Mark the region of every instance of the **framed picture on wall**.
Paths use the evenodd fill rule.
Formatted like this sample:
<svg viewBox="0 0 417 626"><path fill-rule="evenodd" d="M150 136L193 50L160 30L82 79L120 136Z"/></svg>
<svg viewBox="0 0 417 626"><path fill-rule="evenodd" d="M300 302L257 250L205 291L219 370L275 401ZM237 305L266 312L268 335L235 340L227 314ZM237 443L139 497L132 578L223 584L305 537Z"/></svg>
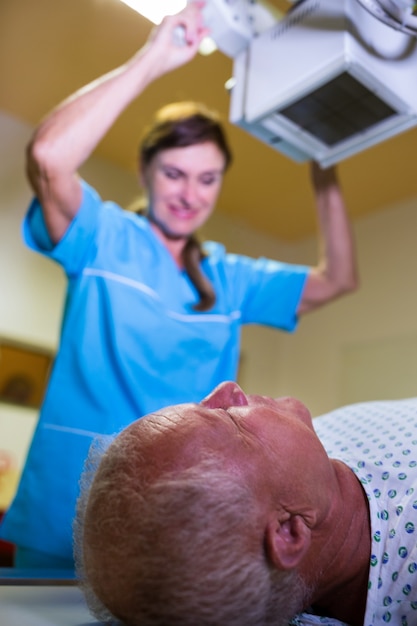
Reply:
<svg viewBox="0 0 417 626"><path fill-rule="evenodd" d="M17 487L28 449L38 417L38 411L43 399L54 357L52 351L35 346L13 341L7 338L0 338L0 516L6 511L11 502ZM2 553L0 544L0 565L2 561Z"/></svg>
<svg viewBox="0 0 417 626"><path fill-rule="evenodd" d="M0 402L5 402L33 408L39 408L42 402L54 357L53 353L49 350L8 340L7 338L0 338Z"/></svg>

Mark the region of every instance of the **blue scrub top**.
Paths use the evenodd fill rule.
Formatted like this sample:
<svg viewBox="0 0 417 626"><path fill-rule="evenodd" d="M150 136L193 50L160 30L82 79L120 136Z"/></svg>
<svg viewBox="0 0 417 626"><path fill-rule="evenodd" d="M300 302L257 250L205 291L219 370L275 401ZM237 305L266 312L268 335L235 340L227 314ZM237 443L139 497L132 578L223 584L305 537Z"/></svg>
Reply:
<svg viewBox="0 0 417 626"><path fill-rule="evenodd" d="M64 311L60 346L18 491L1 529L1 536L19 545L69 558L72 554L71 527L78 490L78 480L92 439L99 434L114 434L141 416L168 405L201 400L220 382L237 378L241 324L258 323L293 332L297 324L296 313L309 268L226 253L222 245L212 242L204 244L208 255L202 262L203 270L213 285L217 296L216 304L210 311L201 313L192 310L192 305L198 301L198 295L187 274L178 268L166 248L152 230L147 219L125 211L115 204L102 201L94 189L83 181L83 200L79 211L59 244L52 246L46 231L39 202L33 200L24 224L24 239L30 247L61 264L68 278L68 288Z"/></svg>

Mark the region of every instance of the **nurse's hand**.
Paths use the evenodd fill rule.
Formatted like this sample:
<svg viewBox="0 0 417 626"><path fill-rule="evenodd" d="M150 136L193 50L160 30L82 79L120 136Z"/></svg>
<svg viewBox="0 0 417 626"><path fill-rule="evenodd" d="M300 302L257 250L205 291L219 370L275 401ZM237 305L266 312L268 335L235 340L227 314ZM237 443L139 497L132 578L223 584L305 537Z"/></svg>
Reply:
<svg viewBox="0 0 417 626"><path fill-rule="evenodd" d="M138 54L145 53L147 57L151 57L153 68L157 75L162 75L192 60L197 53L202 40L210 31L205 27L202 10L205 5L204 0L195 0L188 3L184 10L172 16L167 16L162 20L161 24L153 29L146 44Z"/></svg>

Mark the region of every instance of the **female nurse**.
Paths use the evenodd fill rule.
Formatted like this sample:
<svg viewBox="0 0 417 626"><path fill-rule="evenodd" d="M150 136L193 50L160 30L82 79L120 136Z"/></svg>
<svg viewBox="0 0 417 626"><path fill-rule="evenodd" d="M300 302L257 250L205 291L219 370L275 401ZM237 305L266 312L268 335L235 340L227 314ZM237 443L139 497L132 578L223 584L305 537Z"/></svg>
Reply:
<svg viewBox="0 0 417 626"><path fill-rule="evenodd" d="M166 18L152 33L147 43L126 63L78 91L52 111L37 128L27 151L27 174L35 195L23 225L26 244L60 264L69 280L59 348L18 490L2 525L1 536L17 545L16 567L72 569L73 565L71 528L78 495L78 481L92 439L118 431L141 416L167 405L199 401L222 381L236 379L242 324L263 324L287 331L295 330L299 316L357 287L356 266L351 231L334 169L322 170L313 163L312 174L322 245L322 257L316 267L296 266L262 258L256 259L226 253L222 245L212 242L201 245L194 234L212 214L232 155L224 131L216 115L201 105L190 102L171 104L158 111L140 146L140 175L148 196L145 215L128 212L111 202L104 202L93 188L80 178L78 170L127 106L160 76L192 60L206 31L201 12L204 2L192 2L179 14ZM174 31L181 26L185 34L184 45L175 45Z"/></svg>

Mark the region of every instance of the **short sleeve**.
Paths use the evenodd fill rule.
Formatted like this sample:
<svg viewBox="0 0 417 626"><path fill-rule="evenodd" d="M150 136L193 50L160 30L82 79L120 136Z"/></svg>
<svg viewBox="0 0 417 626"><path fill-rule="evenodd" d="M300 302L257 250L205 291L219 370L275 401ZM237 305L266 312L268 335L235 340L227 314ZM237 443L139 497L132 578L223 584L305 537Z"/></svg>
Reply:
<svg viewBox="0 0 417 626"><path fill-rule="evenodd" d="M218 293L220 289L229 305L230 310L239 311L242 324L258 324L265 325L291 332L296 328L298 322L297 311L299 305L310 268L303 265L288 264L262 257L256 259L243 255L226 253L223 246L214 242L206 242L205 247L209 253L211 277Z"/></svg>
<svg viewBox="0 0 417 626"><path fill-rule="evenodd" d="M89 250L93 244L96 230L98 225L100 209L103 203L97 192L89 185L85 181L81 181L82 187L82 201L78 211L60 242L54 245L49 236L46 228L40 203L36 196L31 203L23 223L23 240L33 250L47 256L61 265L69 276L79 273L83 267Z"/></svg>

